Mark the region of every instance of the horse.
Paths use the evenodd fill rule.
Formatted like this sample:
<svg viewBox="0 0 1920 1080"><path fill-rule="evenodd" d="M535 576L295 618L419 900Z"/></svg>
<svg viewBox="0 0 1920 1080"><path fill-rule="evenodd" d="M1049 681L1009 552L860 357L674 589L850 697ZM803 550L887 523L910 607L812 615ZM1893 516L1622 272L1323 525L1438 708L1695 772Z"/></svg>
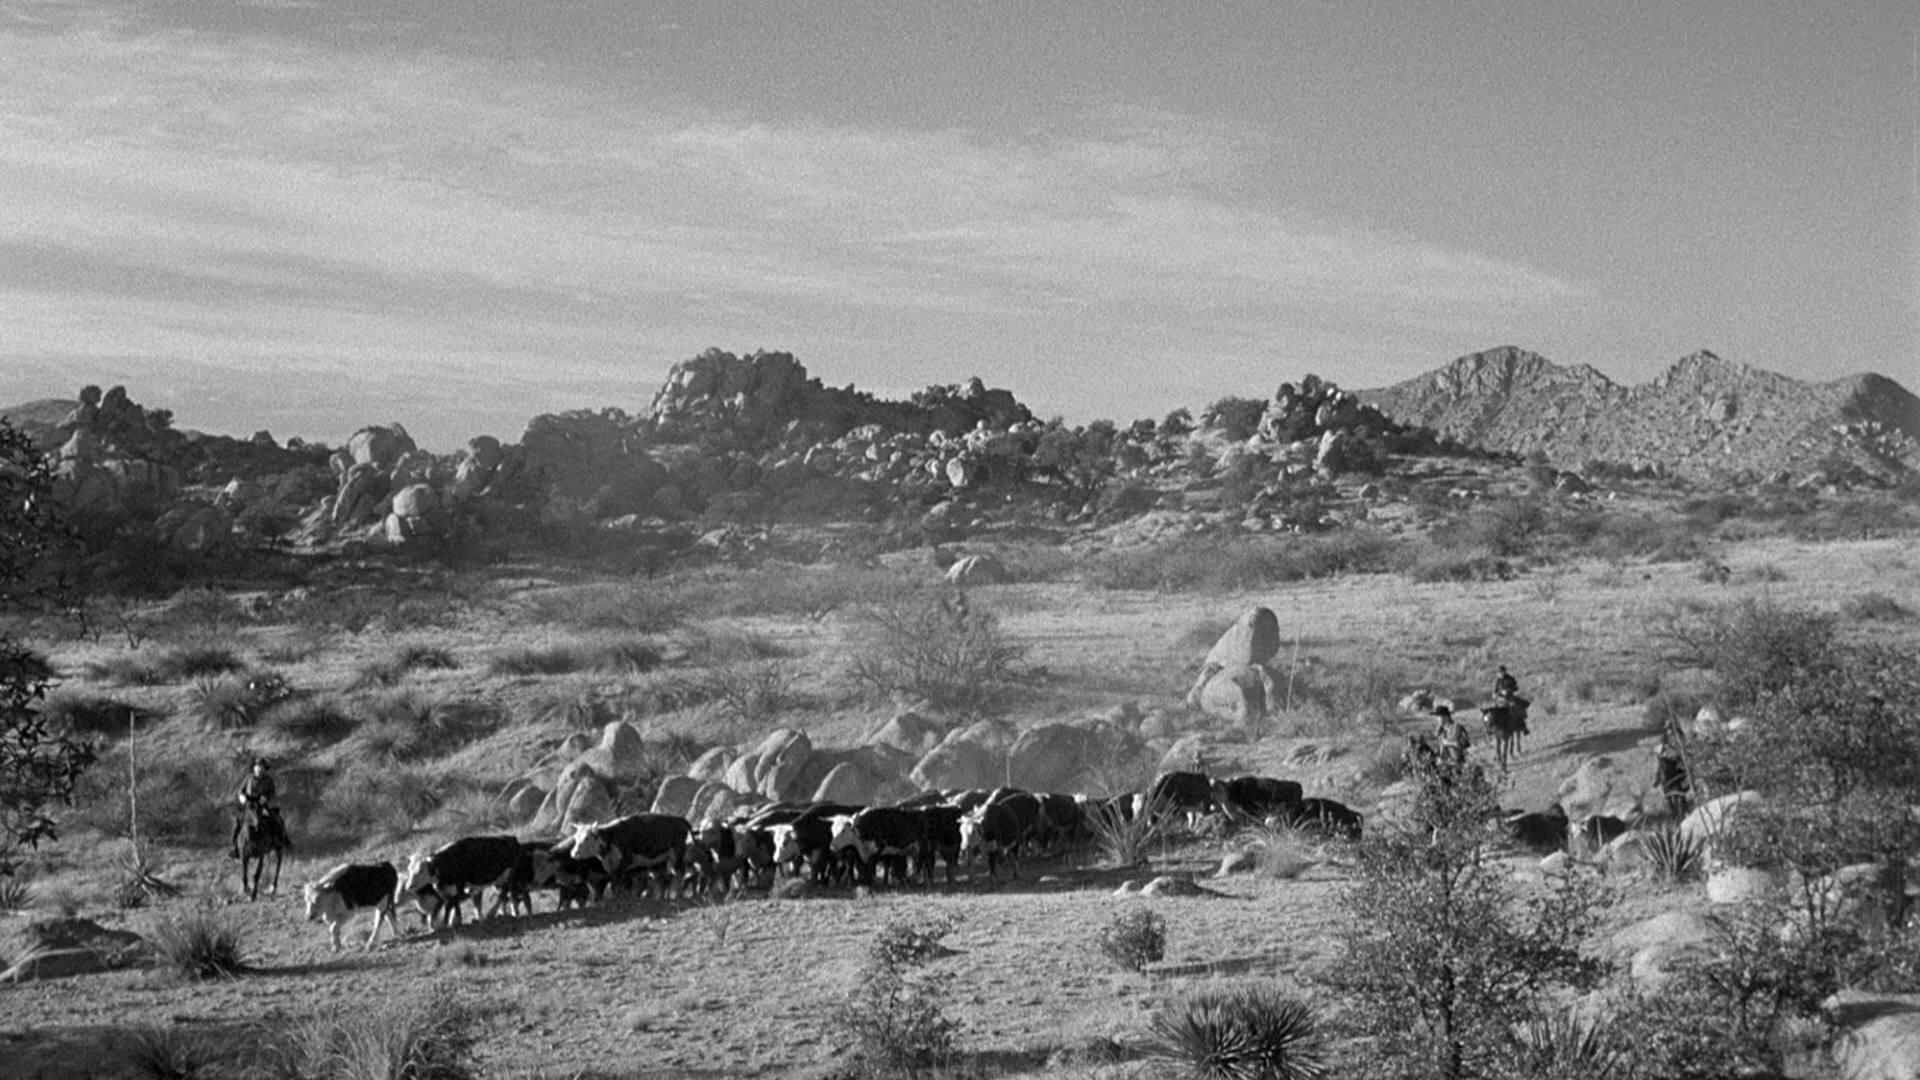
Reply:
<svg viewBox="0 0 1920 1080"><path fill-rule="evenodd" d="M240 840L240 874L242 891L247 892L249 900L257 900L267 856L273 856L274 872L269 888L269 895L276 895L284 851L290 847L290 841L283 822L276 810L269 810L262 813L249 809Z"/></svg>
<svg viewBox="0 0 1920 1080"><path fill-rule="evenodd" d="M1485 726L1493 738L1496 758L1502 773L1506 773L1511 757L1518 752L1521 737L1531 733L1526 721L1528 703L1526 699L1513 697L1480 708Z"/></svg>

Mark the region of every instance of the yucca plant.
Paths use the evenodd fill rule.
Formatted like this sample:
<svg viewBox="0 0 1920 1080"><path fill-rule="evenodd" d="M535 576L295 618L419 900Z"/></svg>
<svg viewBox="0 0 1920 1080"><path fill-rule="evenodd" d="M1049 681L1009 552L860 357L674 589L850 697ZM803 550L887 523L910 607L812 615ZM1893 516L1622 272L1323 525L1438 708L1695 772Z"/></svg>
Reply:
<svg viewBox="0 0 1920 1080"><path fill-rule="evenodd" d="M1636 834L1636 843L1659 879L1668 882L1681 882L1697 875L1703 865L1704 845L1697 839L1685 834L1676 826L1669 824L1659 828L1642 831Z"/></svg>
<svg viewBox="0 0 1920 1080"><path fill-rule="evenodd" d="M1146 863L1153 846L1165 839L1171 830L1174 818L1168 800L1153 800L1130 817L1118 803L1100 803L1090 807L1086 816L1095 846L1111 866L1130 867Z"/></svg>
<svg viewBox="0 0 1920 1080"><path fill-rule="evenodd" d="M1306 1003L1262 982L1199 990L1161 1005L1150 1022L1151 1056L1179 1064L1193 1080L1318 1080L1330 1075L1314 1012Z"/></svg>
<svg viewBox="0 0 1920 1080"><path fill-rule="evenodd" d="M443 987L437 987L420 996L392 1002L379 1009L367 1009L357 1003L338 1006L295 1028L293 1042L294 1071L297 1075L333 1077L342 1080L469 1080L478 1075L472 1059L476 1040L475 1015Z"/></svg>
<svg viewBox="0 0 1920 1080"><path fill-rule="evenodd" d="M120 1047L121 1057L131 1073L142 1080L191 1080L208 1075L214 1059L204 1039L199 1033L178 1028L147 1025L129 1029Z"/></svg>
<svg viewBox="0 0 1920 1080"><path fill-rule="evenodd" d="M1565 1009L1533 1014L1514 1031L1522 1074L1540 1080L1610 1080L1628 1075L1631 1062L1628 1055L1601 1023L1582 1019Z"/></svg>

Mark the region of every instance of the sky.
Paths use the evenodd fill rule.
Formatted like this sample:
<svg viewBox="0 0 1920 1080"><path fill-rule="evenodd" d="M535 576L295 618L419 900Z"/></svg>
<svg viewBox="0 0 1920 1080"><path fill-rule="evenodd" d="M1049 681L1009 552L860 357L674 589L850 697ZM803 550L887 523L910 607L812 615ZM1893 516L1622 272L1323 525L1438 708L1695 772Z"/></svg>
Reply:
<svg viewBox="0 0 1920 1080"><path fill-rule="evenodd" d="M1920 10L1909 0L1690 2L1051 2L512 0L155 0L0 3L0 406L117 383L185 428L339 441L363 425L401 421L425 447L447 452L479 433L514 441L534 414L577 408L643 409L671 365L709 349L790 351L821 380L893 396L978 375L1048 417L1130 419L1272 390L1311 371L1350 389L1386 385L1506 343L1639 384L1696 349L1809 380L1875 370L1920 392Z"/></svg>

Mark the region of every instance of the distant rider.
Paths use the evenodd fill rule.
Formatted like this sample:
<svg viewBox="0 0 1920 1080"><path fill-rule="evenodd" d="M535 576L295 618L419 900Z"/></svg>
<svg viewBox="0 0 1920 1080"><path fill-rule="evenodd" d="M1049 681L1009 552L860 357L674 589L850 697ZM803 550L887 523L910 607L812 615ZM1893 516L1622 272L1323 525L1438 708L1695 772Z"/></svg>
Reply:
<svg viewBox="0 0 1920 1080"><path fill-rule="evenodd" d="M241 811L235 818L230 845L230 858L240 858L239 836L250 820L256 820L268 827L278 827L277 784L270 771L271 763L265 758L255 758L250 774L244 779L238 790L236 799Z"/></svg>
<svg viewBox="0 0 1920 1080"><path fill-rule="evenodd" d="M1498 667L1498 672L1494 685L1494 697L1497 704L1505 704L1518 699L1518 687L1517 680L1509 671L1505 664Z"/></svg>

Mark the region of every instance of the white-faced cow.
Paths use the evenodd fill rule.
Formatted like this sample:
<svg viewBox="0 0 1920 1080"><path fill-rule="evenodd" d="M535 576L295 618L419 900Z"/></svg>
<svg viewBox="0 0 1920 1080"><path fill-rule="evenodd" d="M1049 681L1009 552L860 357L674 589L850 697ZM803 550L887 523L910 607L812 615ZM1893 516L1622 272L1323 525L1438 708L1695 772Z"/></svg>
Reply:
<svg viewBox="0 0 1920 1080"><path fill-rule="evenodd" d="M483 908L484 890L492 886L496 891L494 907L500 906L499 884L512 873L521 855L521 842L510 834L461 838L430 853L416 853L410 856L401 886L403 892L413 894L417 905L428 915L429 925L438 928L459 920L459 907L464 900L472 898L477 917L483 918L491 913Z"/></svg>
<svg viewBox="0 0 1920 1080"><path fill-rule="evenodd" d="M898 884L907 878L910 863L916 864L926 882L931 884L931 865L927 856L928 820L920 810L891 807L875 807L862 810L851 816L833 818L834 828L829 847L830 852L851 851L857 860L861 880L866 883L874 882L876 868L883 862L888 866L889 883Z"/></svg>
<svg viewBox="0 0 1920 1080"><path fill-rule="evenodd" d="M1184 812L1189 829L1196 827L1214 808L1212 780L1202 772L1171 772L1159 776L1150 789L1140 810L1151 808L1162 808Z"/></svg>
<svg viewBox="0 0 1920 1080"><path fill-rule="evenodd" d="M692 831L690 824L682 817L664 814L640 813L598 824L578 825L568 854L573 858L599 861L616 883L644 874L651 874L661 883L663 894L679 887L686 865L687 851Z"/></svg>
<svg viewBox="0 0 1920 1080"><path fill-rule="evenodd" d="M372 909L375 913L374 923L365 947L369 951L375 946L382 922L388 923L397 938L398 930L394 922L394 908L400 875L390 862L375 864L342 864L333 868L319 879L302 887L307 922L324 921L329 929L332 952L341 950L341 929L357 910Z"/></svg>
<svg viewBox="0 0 1920 1080"><path fill-rule="evenodd" d="M789 868L789 872L797 875L802 864L810 868L813 881L825 883L833 872L832 841L836 818L851 817L865 808L835 803L820 803L812 806L788 822L771 826L770 831L775 850L773 857L776 864Z"/></svg>
<svg viewBox="0 0 1920 1080"><path fill-rule="evenodd" d="M532 894L537 891L553 891L563 896L556 904L556 911L565 904L564 891L574 878L565 872L566 857L564 847L571 841L551 838L521 841L518 857L510 873L497 884L500 901L496 907L531 915L533 911Z"/></svg>

